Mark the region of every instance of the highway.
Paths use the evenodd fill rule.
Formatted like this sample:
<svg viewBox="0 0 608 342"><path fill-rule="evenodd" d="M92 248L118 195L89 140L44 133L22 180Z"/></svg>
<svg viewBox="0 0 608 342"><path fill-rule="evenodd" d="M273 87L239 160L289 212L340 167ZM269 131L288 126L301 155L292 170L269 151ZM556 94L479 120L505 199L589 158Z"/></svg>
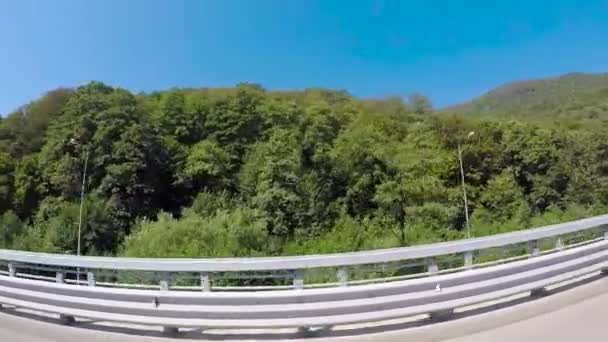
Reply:
<svg viewBox="0 0 608 342"><path fill-rule="evenodd" d="M608 317L608 278L598 277L592 281L549 296L496 310L440 323L405 329L395 329L352 336L330 336L306 338L305 341L335 342L348 341L370 342L375 341L429 341L458 342L547 341L572 341L579 340L587 342L606 341L606 317ZM32 319L16 314L11 308L0 312L0 341L39 342L142 342L221 340L225 338L217 335L205 335L200 332L190 332L178 339L165 338L156 333L152 336L144 336L129 334L119 329L108 329L102 330L79 327L62 326L51 320ZM230 336L230 340L260 340L273 341L289 339L289 335L244 335Z"/></svg>

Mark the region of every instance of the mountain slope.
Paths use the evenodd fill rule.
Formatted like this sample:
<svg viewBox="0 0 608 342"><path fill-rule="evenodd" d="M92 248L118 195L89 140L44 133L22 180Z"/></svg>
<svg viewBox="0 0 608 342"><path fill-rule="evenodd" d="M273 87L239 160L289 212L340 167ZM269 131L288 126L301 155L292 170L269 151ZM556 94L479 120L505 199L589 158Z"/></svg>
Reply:
<svg viewBox="0 0 608 342"><path fill-rule="evenodd" d="M608 73L598 74L573 73L553 78L508 83L492 90L483 95L465 103L446 108L445 111L467 114L507 114L513 116L524 116L581 119L608 118Z"/></svg>

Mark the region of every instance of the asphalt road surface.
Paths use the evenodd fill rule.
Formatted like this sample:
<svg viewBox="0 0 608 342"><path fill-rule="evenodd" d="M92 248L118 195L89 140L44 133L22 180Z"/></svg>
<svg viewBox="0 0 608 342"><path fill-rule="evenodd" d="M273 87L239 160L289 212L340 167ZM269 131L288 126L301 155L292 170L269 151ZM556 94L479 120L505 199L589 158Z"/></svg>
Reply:
<svg viewBox="0 0 608 342"><path fill-rule="evenodd" d="M352 336L331 336L307 338L304 341L332 342L351 341L367 342L376 341L400 342L405 341L479 342L548 341L554 342L565 341L603 342L608 340L608 277L598 277L592 281L568 290L539 299L480 314L474 315L445 322L405 329L395 329ZM156 333L151 336L132 335L118 328L110 328L102 330L83 327L71 327L59 325L52 319L33 319L9 309L0 312L0 341L38 342L152 342L218 340L224 340L221 336L205 336L200 332L191 332L178 339L170 339ZM243 335L231 336L230 340L261 340L270 341L285 340L290 336L274 335Z"/></svg>

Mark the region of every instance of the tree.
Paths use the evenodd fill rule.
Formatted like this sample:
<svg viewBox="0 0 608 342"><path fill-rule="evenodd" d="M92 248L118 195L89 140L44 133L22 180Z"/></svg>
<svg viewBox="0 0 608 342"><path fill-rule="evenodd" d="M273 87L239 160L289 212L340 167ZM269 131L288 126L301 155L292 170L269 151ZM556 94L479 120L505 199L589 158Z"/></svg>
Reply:
<svg viewBox="0 0 608 342"><path fill-rule="evenodd" d="M210 137L214 139L223 145L226 144L232 145L234 149L237 153L242 153L246 144L249 144L259 136L263 121L260 111L265 100L265 95L264 91L260 86L251 84L238 84L233 94L227 97L216 100L212 105L205 122L205 129L210 132Z"/></svg>
<svg viewBox="0 0 608 342"><path fill-rule="evenodd" d="M28 227L25 236L16 244L27 249L42 252L63 253L76 254L77 249L78 233L79 204L72 202L65 202L61 198L53 197L47 197L40 205L33 222L33 227Z"/></svg>
<svg viewBox="0 0 608 342"><path fill-rule="evenodd" d="M12 158L8 154L4 153L0 153L0 213L4 212L12 207L12 201L14 189L13 188L13 177L14 167Z"/></svg>
<svg viewBox="0 0 608 342"><path fill-rule="evenodd" d="M334 112L332 108L326 105L321 104L312 106L307 109L307 118L304 124L305 130L303 138L303 153L309 164L316 165L321 164L326 159L334 141L340 133L344 125L348 124L348 118L338 113Z"/></svg>
<svg viewBox="0 0 608 342"><path fill-rule="evenodd" d="M337 181L342 183L341 201L350 215L357 216L365 216L371 214L376 208L376 204L373 200L376 187L391 171L386 163L393 151L391 149L396 141L400 141L405 133L404 124L388 117L372 115L362 115L355 120L351 122L337 138L329 154L335 167Z"/></svg>
<svg viewBox="0 0 608 342"><path fill-rule="evenodd" d="M552 204L557 204L561 197L561 192L565 191L566 183L559 184L561 179L556 178L557 174L551 174L557 171L555 167L559 158L558 149L558 142L553 132L547 129L529 126L512 122L504 130L504 151L507 163L513 165L513 169L518 180L518 184L524 189L533 210L541 212Z"/></svg>
<svg viewBox="0 0 608 342"><path fill-rule="evenodd" d="M43 97L24 106L15 112L10 114L5 120L0 121L0 146L4 145L5 152L9 153L13 157L17 159L24 155L39 152L45 141L48 127L51 122L59 116L63 107L67 102L72 94L72 90L63 88L60 88L47 92Z"/></svg>
<svg viewBox="0 0 608 342"><path fill-rule="evenodd" d="M40 163L46 166L42 169L42 177L46 187L45 194L60 196L69 200L76 200L80 193L84 163L88 159L87 189L101 191L106 198L112 198L116 205L133 219L140 215L154 216L159 209L175 210L182 202L172 200L172 166L160 138L155 133L148 117L143 112L141 105L131 93L122 89L115 89L98 82L92 82L77 89L66 105L60 118L62 122L51 127L49 138L40 155Z"/></svg>
<svg viewBox="0 0 608 342"><path fill-rule="evenodd" d="M408 99L408 103L411 109L415 114L420 115L428 113L432 111L432 106L429 98L421 94L417 93L412 93Z"/></svg>
<svg viewBox="0 0 608 342"><path fill-rule="evenodd" d="M230 178L233 168L233 161L230 154L226 151L215 141L208 139L199 142L192 146L183 166L182 170L179 171L179 181L186 183L196 192L205 189L220 189L230 184Z"/></svg>
<svg viewBox="0 0 608 342"><path fill-rule="evenodd" d="M523 189L519 186L513 169L508 168L492 178L484 188L479 200L480 206L475 209L471 218L471 228L472 236L477 237L486 235L495 234L526 228L531 224L532 211L524 194Z"/></svg>
<svg viewBox="0 0 608 342"><path fill-rule="evenodd" d="M38 166L38 155L27 155L20 159L16 166L14 174L14 186L15 190L14 199L14 206L16 211L21 218L28 218L36 209L41 199L42 183L40 172Z"/></svg>
<svg viewBox="0 0 608 342"><path fill-rule="evenodd" d="M297 191L297 186L302 176L300 154L298 147L297 137L291 132L284 130L276 130L267 142L262 142L254 145L245 162L239 175L239 179L241 191L249 200L252 207L266 213L269 232L276 235L283 236L291 235L302 223L302 201Z"/></svg>
<svg viewBox="0 0 608 342"><path fill-rule="evenodd" d="M424 176L420 177L404 174L399 176L397 180L387 180L378 186L374 200L381 209L389 227L398 239L401 245L406 246L421 240L420 231L437 229L423 238L435 240L443 236L436 231L447 229L453 225L458 214L457 207L450 206L448 201L450 197L447 189L445 189L438 178L431 176Z"/></svg>
<svg viewBox="0 0 608 342"><path fill-rule="evenodd" d="M14 240L17 236L21 234L24 224L14 212L10 211L5 211L0 217L0 248L11 248Z"/></svg>
<svg viewBox="0 0 608 342"><path fill-rule="evenodd" d="M201 139L206 111L206 104L203 98L197 94L192 94L186 95L185 91L175 89L162 93L158 107L158 113L159 129L164 135L173 137L180 143L189 145L196 142Z"/></svg>
<svg viewBox="0 0 608 342"><path fill-rule="evenodd" d="M121 209L131 213L133 218L142 215L150 217L154 216L159 209L171 208L170 201L166 200L171 198L171 185L173 181L168 160L159 142L146 127L133 126L124 130L119 139L112 146L112 161L105 167L106 173L100 184L100 190L108 197L113 199Z"/></svg>

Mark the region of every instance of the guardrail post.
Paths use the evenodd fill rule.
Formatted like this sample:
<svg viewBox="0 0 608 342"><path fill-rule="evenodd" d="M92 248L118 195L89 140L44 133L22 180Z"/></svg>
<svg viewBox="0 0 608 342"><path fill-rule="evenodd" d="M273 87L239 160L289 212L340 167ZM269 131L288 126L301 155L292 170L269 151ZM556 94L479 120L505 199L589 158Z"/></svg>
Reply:
<svg viewBox="0 0 608 342"><path fill-rule="evenodd" d="M17 268L15 264L13 263L9 263L8 266L9 272L9 276L11 277L15 277L16 275Z"/></svg>
<svg viewBox="0 0 608 342"><path fill-rule="evenodd" d="M546 288L543 287L541 288L532 289L529 294L533 297L541 297L546 296L548 292Z"/></svg>
<svg viewBox="0 0 608 342"><path fill-rule="evenodd" d="M176 327L170 327L166 326L168 327L163 327L163 332L164 334L169 336L173 336L177 335L178 331L178 328Z"/></svg>
<svg viewBox="0 0 608 342"><path fill-rule="evenodd" d="M429 313L429 317L432 321L439 322L445 321L450 319L453 315L455 310L451 309L447 309L443 310Z"/></svg>
<svg viewBox="0 0 608 342"><path fill-rule="evenodd" d="M209 273L205 272L201 272L200 275L200 282L202 291L207 292L209 292L211 289L210 282Z"/></svg>
<svg viewBox="0 0 608 342"><path fill-rule="evenodd" d="M161 275L160 286L160 290L163 291L168 291L170 287L170 276L171 278L170 272L162 272ZM178 333L178 329L177 327L169 326L163 326L163 333L166 335L170 336L174 336ZM159 298L155 297L155 306L158 307L159 303L158 299Z"/></svg>
<svg viewBox="0 0 608 342"><path fill-rule="evenodd" d="M161 276L160 285L160 290L163 291L168 291L170 287L170 273L168 272L162 272Z"/></svg>
<svg viewBox="0 0 608 342"><path fill-rule="evenodd" d="M473 253L472 251L468 251L464 253L464 266L465 270L469 270L473 268Z"/></svg>
<svg viewBox="0 0 608 342"><path fill-rule="evenodd" d="M295 270L291 273L293 273L293 285L294 289L303 289L304 287L304 274L303 270Z"/></svg>
<svg viewBox="0 0 608 342"><path fill-rule="evenodd" d="M57 271L56 274L56 282L59 283L64 283L65 281L65 273L62 271Z"/></svg>
<svg viewBox="0 0 608 342"><path fill-rule="evenodd" d="M60 323L66 325L73 325L75 322L75 318L72 316L61 314L59 316Z"/></svg>
<svg viewBox="0 0 608 342"><path fill-rule="evenodd" d="M340 284L340 286L348 286L348 278L349 278L348 274L348 270L344 267L340 267L337 271L337 277L338 281Z"/></svg>
<svg viewBox="0 0 608 342"><path fill-rule="evenodd" d="M89 287L95 287L96 285L95 273L91 271L87 272L87 282Z"/></svg>
<svg viewBox="0 0 608 342"><path fill-rule="evenodd" d="M434 258L430 257L426 259L427 268L427 272L432 273L437 273L439 270L439 268Z"/></svg>
<svg viewBox="0 0 608 342"><path fill-rule="evenodd" d="M564 244L561 236L559 236L556 238L555 245L555 249L558 250L562 250L564 248Z"/></svg>
<svg viewBox="0 0 608 342"><path fill-rule="evenodd" d="M531 257L535 257L539 255L540 252L539 251L537 240L530 240L532 241L528 241L528 250Z"/></svg>
<svg viewBox="0 0 608 342"><path fill-rule="evenodd" d="M604 240L608 240L608 230L605 231L603 236Z"/></svg>
<svg viewBox="0 0 608 342"><path fill-rule="evenodd" d="M60 314L59 317L60 323L66 325L72 325L76 322L74 317L70 315ZM65 283L65 272L62 270L60 270L56 272L56 282L61 284Z"/></svg>

